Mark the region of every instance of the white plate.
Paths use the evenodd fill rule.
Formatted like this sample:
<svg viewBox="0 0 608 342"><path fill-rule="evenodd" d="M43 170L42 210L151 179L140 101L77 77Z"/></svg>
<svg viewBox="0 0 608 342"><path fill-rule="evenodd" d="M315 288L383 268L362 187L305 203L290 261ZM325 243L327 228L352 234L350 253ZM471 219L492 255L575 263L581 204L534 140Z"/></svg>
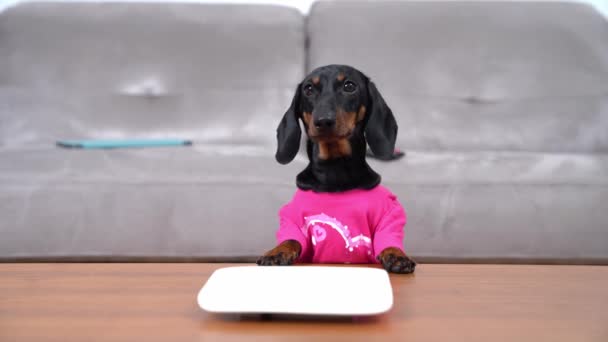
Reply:
<svg viewBox="0 0 608 342"><path fill-rule="evenodd" d="M387 272L381 269L361 267L298 266L245 266L217 269L198 293L198 304L203 310L216 313L242 313L246 314L261 313L316 315L359 315L363 316L380 314L389 311L393 304L393 292Z"/></svg>

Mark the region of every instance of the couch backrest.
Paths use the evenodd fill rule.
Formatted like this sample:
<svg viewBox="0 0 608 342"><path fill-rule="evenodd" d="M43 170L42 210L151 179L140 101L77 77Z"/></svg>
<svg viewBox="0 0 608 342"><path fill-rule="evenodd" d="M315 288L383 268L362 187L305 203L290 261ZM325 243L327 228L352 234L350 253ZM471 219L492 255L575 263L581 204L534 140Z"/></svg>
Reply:
<svg viewBox="0 0 608 342"><path fill-rule="evenodd" d="M304 18L297 10L279 6L143 3L25 3L0 13L0 145L46 144L62 138L182 137L215 143L274 143L274 128L291 100L295 84L302 78L304 70Z"/></svg>
<svg viewBox="0 0 608 342"><path fill-rule="evenodd" d="M575 3L471 2L321 1L312 7L308 23L310 39L309 69L326 64L350 64L362 70L372 78L397 116L400 125L399 146L405 149L434 150L503 150L545 152L608 152L608 22L590 6Z"/></svg>

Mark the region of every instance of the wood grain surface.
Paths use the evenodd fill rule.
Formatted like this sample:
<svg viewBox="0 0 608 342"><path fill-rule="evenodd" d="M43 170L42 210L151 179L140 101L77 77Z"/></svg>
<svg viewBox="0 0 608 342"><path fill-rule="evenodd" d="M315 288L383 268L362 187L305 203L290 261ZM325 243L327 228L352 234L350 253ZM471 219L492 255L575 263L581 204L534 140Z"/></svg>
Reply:
<svg viewBox="0 0 608 342"><path fill-rule="evenodd" d="M0 264L0 341L244 341L408 341L608 341L608 267L602 266L468 265L444 265L420 264L414 275L390 275L395 297L395 307L387 314L373 318L348 318L334 319L302 317L252 316L221 316L204 313L196 304L196 294L215 268L233 266L229 264L71 264ZM284 283L276 286L290 286L287 278Z"/></svg>

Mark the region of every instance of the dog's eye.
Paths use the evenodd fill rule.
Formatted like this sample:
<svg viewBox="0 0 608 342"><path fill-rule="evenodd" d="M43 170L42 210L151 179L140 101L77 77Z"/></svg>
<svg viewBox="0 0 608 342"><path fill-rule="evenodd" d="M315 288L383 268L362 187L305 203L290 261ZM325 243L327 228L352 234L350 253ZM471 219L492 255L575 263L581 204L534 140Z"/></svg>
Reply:
<svg viewBox="0 0 608 342"><path fill-rule="evenodd" d="M313 93L313 86L309 84L308 84L304 86L304 92L306 96L311 96Z"/></svg>
<svg viewBox="0 0 608 342"><path fill-rule="evenodd" d="M349 81L346 81L343 86L343 90L346 92L351 93L355 91L356 90L356 86L353 82Z"/></svg>

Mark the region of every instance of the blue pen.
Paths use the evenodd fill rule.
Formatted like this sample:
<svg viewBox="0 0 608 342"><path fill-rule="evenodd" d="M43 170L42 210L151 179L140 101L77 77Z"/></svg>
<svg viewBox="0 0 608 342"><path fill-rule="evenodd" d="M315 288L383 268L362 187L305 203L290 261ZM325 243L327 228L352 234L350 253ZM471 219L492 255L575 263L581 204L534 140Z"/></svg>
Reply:
<svg viewBox="0 0 608 342"><path fill-rule="evenodd" d="M179 139L96 139L92 140L63 140L57 142L57 146L68 148L99 149L127 148L148 147L182 146L192 145L191 140Z"/></svg>

